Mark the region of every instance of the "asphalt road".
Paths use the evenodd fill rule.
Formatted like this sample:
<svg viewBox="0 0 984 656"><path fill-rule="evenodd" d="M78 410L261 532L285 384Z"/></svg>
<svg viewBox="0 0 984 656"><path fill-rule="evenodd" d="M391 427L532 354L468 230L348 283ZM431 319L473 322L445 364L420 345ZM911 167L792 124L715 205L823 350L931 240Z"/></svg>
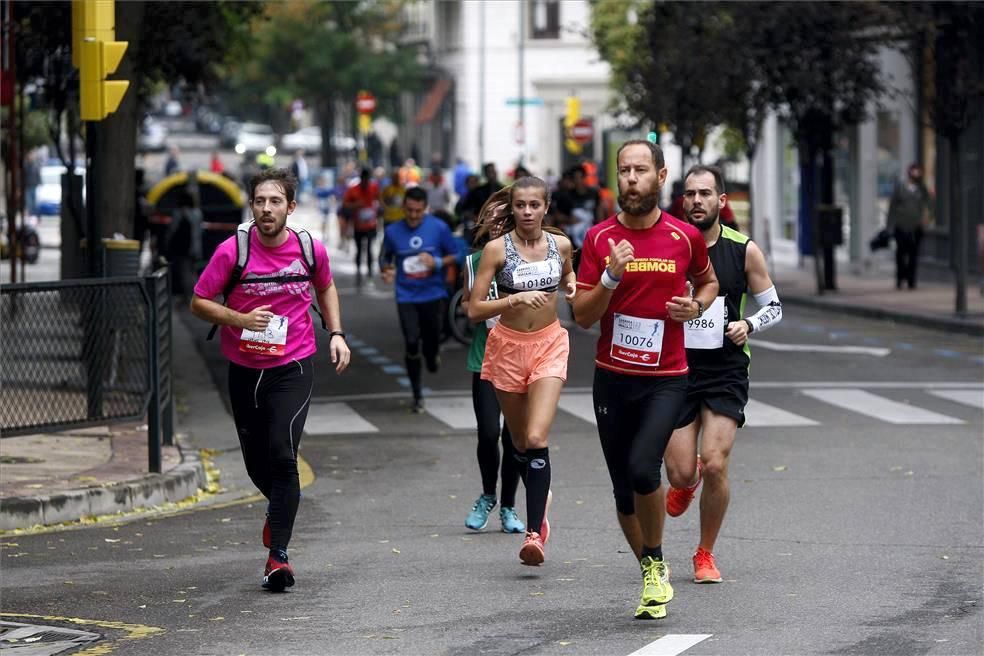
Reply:
<svg viewBox="0 0 984 656"><path fill-rule="evenodd" d="M305 490L290 552L299 583L286 594L267 594L259 585L265 554L259 543L264 509L258 505L234 505L136 521L126 525L11 538L2 545L2 620L88 632L112 654L656 654L715 655L754 654L978 654L982 644L984 393L984 356L980 339L792 308L753 348L750 425L740 431L732 462L732 503L716 551L725 580L721 585L693 586L689 559L698 539L696 506L681 518L668 520L664 546L676 592L665 621L633 621L640 585L638 569L616 525L609 482L589 412L594 335L574 328L570 377L551 438L554 500L546 564L539 568L523 568L517 558L522 537L500 533L497 518L480 534L463 528L464 517L480 490L472 429L453 427L467 421L470 388L463 347L449 343L439 375L426 376L429 414L410 415L407 388L401 382L402 349L395 308L387 288L358 292L342 272L338 276L346 328L355 346L352 368L339 378L322 358L302 454L317 477ZM198 342L216 381L225 376L215 343ZM206 330L184 315L198 334Z"/></svg>

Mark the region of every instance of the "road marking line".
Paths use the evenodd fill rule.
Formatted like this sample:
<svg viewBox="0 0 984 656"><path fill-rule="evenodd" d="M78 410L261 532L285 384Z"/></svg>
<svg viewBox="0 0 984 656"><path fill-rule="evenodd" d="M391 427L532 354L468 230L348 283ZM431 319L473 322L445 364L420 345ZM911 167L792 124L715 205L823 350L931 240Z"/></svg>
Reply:
<svg viewBox="0 0 984 656"><path fill-rule="evenodd" d="M381 367L382 371L387 374L398 374L402 375L407 373L403 366L395 364L388 364Z"/></svg>
<svg viewBox="0 0 984 656"><path fill-rule="evenodd" d="M712 636L714 634L669 634L628 655L629 656L676 656L686 650Z"/></svg>
<svg viewBox="0 0 984 656"><path fill-rule="evenodd" d="M771 405L757 401L753 399L749 399L745 408L746 422L745 426L752 427L787 427L818 426L818 422Z"/></svg>
<svg viewBox="0 0 984 656"><path fill-rule="evenodd" d="M471 396L458 396L456 397L441 397L427 398L425 406L426 412L453 429L476 429L477 427Z"/></svg>
<svg viewBox="0 0 984 656"><path fill-rule="evenodd" d="M749 385L754 389L776 389L829 388L912 389L984 389L984 383L969 382L922 382L852 381L848 382L800 381L787 382L769 381L756 382L752 380ZM386 392L316 396L312 398L312 403L345 402L396 399L406 398L406 391ZM462 389L435 390L425 393L429 397L452 397L462 395ZM585 394L590 396L592 388L587 386L571 386L564 389L564 395L575 394Z"/></svg>
<svg viewBox="0 0 984 656"><path fill-rule="evenodd" d="M919 407L891 400L860 389L803 389L803 394L832 405L865 415L893 424L901 425L918 424L964 424L962 420L930 411Z"/></svg>
<svg viewBox="0 0 984 656"><path fill-rule="evenodd" d="M891 349L878 347L846 346L839 346L812 344L790 344L754 339L749 342L753 348L763 348L769 350L784 352L812 352L853 354L868 355L876 357L885 357L891 353Z"/></svg>
<svg viewBox="0 0 984 656"><path fill-rule="evenodd" d="M560 409L591 424L596 425L596 418L594 412L593 399L593 395L589 393L565 392L561 397L558 405Z"/></svg>
<svg viewBox="0 0 984 656"><path fill-rule="evenodd" d="M954 390L929 390L928 393L934 396L984 410L984 391L978 390L956 389Z"/></svg>
<svg viewBox="0 0 984 656"><path fill-rule="evenodd" d="M305 427L305 434L314 435L346 434L363 433L376 433L380 430L364 418L346 403L319 403L311 403Z"/></svg>

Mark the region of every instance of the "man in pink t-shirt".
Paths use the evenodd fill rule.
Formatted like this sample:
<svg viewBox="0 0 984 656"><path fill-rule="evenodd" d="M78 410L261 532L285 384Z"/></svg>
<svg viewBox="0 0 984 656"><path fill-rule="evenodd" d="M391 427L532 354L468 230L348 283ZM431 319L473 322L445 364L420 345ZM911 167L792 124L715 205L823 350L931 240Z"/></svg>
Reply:
<svg viewBox="0 0 984 656"><path fill-rule="evenodd" d="M312 302L311 287L330 333L330 356L338 374L346 368L351 356L342 331L338 293L333 283L327 253L321 241L312 240L315 267L310 271L298 235L286 227L287 216L295 210L297 181L286 169L269 169L251 179L249 198L255 225L249 232L249 256L244 270L223 304L215 300L224 292L237 263L237 237L231 237L218 246L195 287L190 309L195 315L221 327L221 350L230 362L228 383L232 409L247 472L255 485L268 500L267 518L263 531L263 544L269 551L262 586L277 592L294 584L294 575L286 554L300 497L300 488L296 454L306 418L313 385L313 357L316 351L314 327L309 311Z"/></svg>

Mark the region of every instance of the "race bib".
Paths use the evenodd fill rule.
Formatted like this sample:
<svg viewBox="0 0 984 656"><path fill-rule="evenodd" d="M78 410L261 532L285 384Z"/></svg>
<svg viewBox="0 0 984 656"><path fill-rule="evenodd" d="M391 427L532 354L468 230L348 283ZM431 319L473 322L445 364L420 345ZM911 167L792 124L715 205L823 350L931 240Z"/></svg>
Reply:
<svg viewBox="0 0 984 656"><path fill-rule="evenodd" d="M550 259L541 262L525 263L517 266L512 275L512 285L515 290L532 290L548 288L557 285L560 277L560 266L556 259Z"/></svg>
<svg viewBox="0 0 984 656"><path fill-rule="evenodd" d="M431 272L430 268L422 262L419 254L404 258L403 263L403 270L407 277L417 279L429 277Z"/></svg>
<svg viewBox="0 0 984 656"><path fill-rule="evenodd" d="M612 344L610 354L613 360L644 366L655 367L659 366L664 330L664 320L640 318L615 312L613 322Z"/></svg>
<svg viewBox="0 0 984 656"><path fill-rule="evenodd" d="M684 326L685 340L685 347L689 349L719 349L723 347L726 324L726 309L724 296L718 296L701 317L685 322Z"/></svg>
<svg viewBox="0 0 984 656"><path fill-rule="evenodd" d="M246 329L242 331L239 347L239 351L269 356L284 356L287 335L288 321L287 316L274 315L264 331L254 331Z"/></svg>
<svg viewBox="0 0 984 656"><path fill-rule="evenodd" d="M371 208L364 208L360 209L357 215L357 226L370 228L376 225L377 215L377 210L373 207Z"/></svg>

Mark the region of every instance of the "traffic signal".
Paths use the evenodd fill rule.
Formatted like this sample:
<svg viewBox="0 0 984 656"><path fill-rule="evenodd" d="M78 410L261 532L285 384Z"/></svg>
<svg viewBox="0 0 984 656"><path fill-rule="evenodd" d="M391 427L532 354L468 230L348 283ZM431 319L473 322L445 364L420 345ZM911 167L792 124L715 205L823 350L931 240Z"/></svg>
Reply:
<svg viewBox="0 0 984 656"><path fill-rule="evenodd" d="M129 82L124 80L106 80L108 76L115 72L128 46L127 42L115 41L115 0L73 0L73 62L80 68L80 117L86 121L100 121L117 109L129 86Z"/></svg>
<svg viewBox="0 0 984 656"><path fill-rule="evenodd" d="M566 151L573 155L579 155L583 150L581 144L576 141L572 136L572 129L580 119L581 105L579 97L572 95L566 98L566 110L564 118L564 132L565 136L564 143Z"/></svg>

